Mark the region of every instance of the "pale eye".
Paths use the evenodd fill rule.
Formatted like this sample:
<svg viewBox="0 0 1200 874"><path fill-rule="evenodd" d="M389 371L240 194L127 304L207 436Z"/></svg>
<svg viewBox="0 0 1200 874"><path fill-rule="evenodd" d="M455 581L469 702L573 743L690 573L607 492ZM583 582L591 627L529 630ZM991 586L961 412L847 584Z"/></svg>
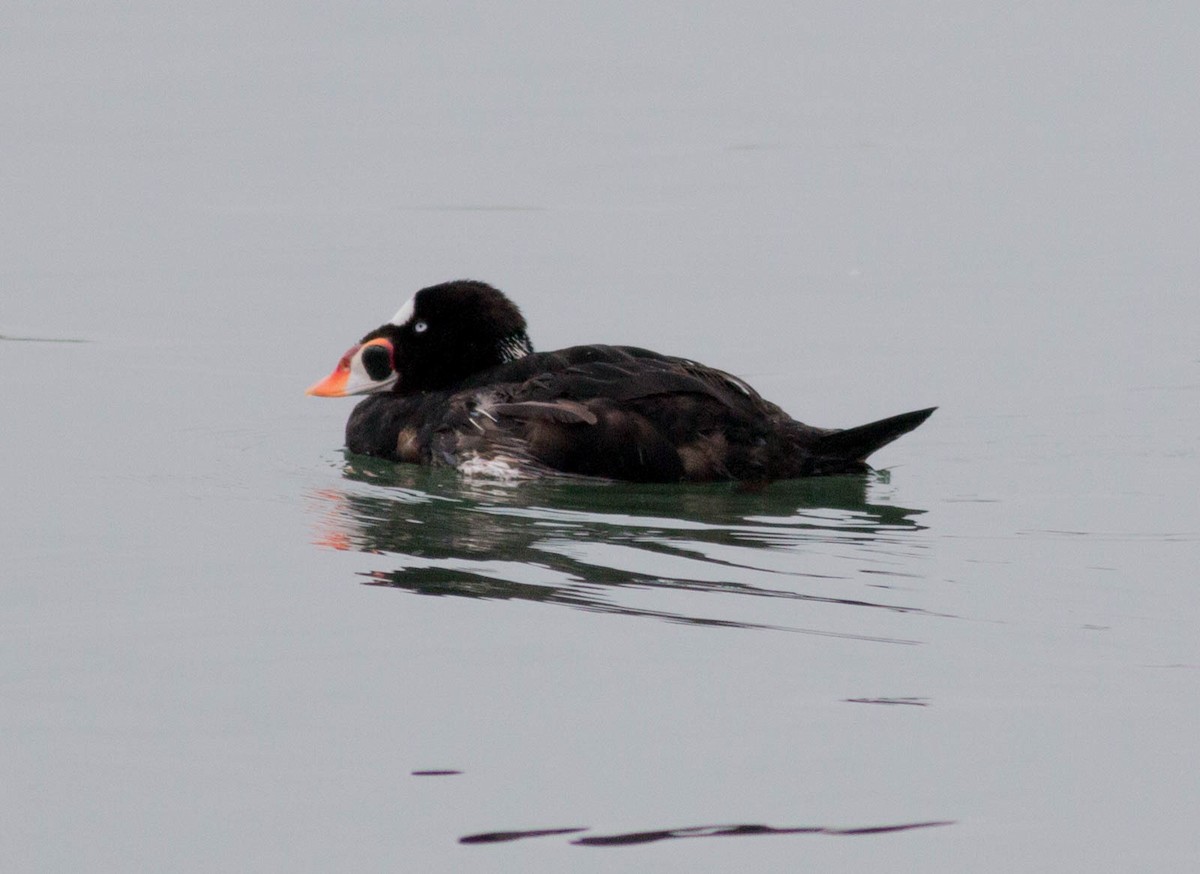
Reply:
<svg viewBox="0 0 1200 874"><path fill-rule="evenodd" d="M422 333L426 331L428 327L427 321L422 320L416 322L413 326L413 331L416 333Z"/></svg>

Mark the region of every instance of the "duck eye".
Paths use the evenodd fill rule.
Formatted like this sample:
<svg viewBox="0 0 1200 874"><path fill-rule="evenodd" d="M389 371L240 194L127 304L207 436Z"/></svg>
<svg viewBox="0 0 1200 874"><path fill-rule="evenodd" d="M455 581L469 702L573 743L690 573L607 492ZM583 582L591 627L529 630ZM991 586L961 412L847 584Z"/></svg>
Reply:
<svg viewBox="0 0 1200 874"><path fill-rule="evenodd" d="M422 333L426 331L428 327L427 321L421 320L416 322L413 326L413 331L416 333Z"/></svg>
<svg viewBox="0 0 1200 874"><path fill-rule="evenodd" d="M381 345L369 345L364 348L361 355L361 360L364 368L371 379L377 382L382 381L390 375L392 370L391 357L387 348Z"/></svg>

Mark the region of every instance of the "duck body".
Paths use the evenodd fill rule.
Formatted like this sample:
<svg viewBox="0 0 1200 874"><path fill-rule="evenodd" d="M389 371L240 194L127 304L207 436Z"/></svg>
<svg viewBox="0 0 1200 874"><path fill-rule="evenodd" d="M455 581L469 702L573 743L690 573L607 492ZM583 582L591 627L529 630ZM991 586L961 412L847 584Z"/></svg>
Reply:
<svg viewBox="0 0 1200 874"><path fill-rule="evenodd" d="M498 291L482 283L461 281L423 289L386 325L368 335L344 356L338 370L308 391L319 396L369 392L353 411L346 425L346 446L351 452L411 463L451 466L467 472L506 476L572 475L644 482L760 481L866 471L868 454L921 424L934 410L920 410L850 429L822 429L799 423L736 376L688 360L628 346L589 345L535 354L518 309Z"/></svg>

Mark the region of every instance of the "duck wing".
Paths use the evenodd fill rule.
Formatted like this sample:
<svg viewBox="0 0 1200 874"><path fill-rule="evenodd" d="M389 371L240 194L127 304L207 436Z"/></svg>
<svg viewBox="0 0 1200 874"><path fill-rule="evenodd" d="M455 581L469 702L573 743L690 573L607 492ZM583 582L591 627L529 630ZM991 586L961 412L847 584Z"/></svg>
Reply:
<svg viewBox="0 0 1200 874"><path fill-rule="evenodd" d="M913 411L848 429L820 429L795 420L736 376L692 361L628 347L585 347L587 358L579 361L579 350L564 350L560 367L506 387L503 398L481 406L499 417L520 420L516 433L534 462L559 471L641 481L764 480L869 471L868 456L923 423L936 408Z"/></svg>
<svg viewBox="0 0 1200 874"><path fill-rule="evenodd" d="M570 473L638 481L715 480L765 477L772 434L787 426L800 426L736 377L696 363L630 347L577 347L546 355L553 360L521 382L504 382L459 395L463 405L442 446L452 455L488 454ZM498 379L523 375L519 369L507 366L488 375Z"/></svg>

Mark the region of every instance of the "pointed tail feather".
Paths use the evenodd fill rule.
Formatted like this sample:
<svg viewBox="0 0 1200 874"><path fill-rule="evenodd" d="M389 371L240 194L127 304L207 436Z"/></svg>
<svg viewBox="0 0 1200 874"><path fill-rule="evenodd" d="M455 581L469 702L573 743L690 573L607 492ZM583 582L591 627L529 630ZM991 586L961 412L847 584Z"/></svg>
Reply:
<svg viewBox="0 0 1200 874"><path fill-rule="evenodd" d="M938 408L934 407L890 417L856 427L831 432L820 437L813 447L813 453L818 456L835 458L861 462L877 450L919 426Z"/></svg>

